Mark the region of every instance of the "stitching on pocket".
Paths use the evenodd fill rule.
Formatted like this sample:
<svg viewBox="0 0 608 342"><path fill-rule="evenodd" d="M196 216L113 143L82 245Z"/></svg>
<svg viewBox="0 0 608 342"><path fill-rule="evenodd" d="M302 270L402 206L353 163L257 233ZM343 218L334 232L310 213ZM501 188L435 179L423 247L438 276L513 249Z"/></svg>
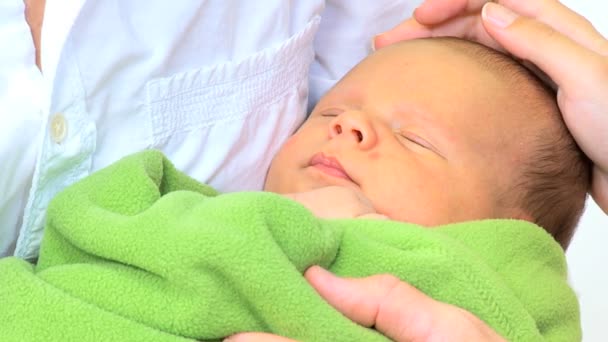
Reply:
<svg viewBox="0 0 608 342"><path fill-rule="evenodd" d="M320 18L315 17L298 33L277 47L269 48L255 54L240 62L227 62L205 69L198 69L151 81L146 85L147 95L147 108L152 121L152 129L154 144L161 144L173 134L197 129L215 124L219 122L238 119L249 115L263 107L268 106L280 99L283 94L307 79L309 67L314 57L312 43Z"/></svg>

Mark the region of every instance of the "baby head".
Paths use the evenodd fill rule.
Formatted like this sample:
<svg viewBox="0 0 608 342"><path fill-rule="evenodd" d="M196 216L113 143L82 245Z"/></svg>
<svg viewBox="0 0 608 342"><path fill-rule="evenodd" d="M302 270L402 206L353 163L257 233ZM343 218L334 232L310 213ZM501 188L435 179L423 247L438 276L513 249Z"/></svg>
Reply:
<svg viewBox="0 0 608 342"><path fill-rule="evenodd" d="M381 49L357 65L320 100L307 120L282 148L273 161L266 180L266 190L281 193L295 193L336 185L353 189L370 200L377 212L396 220L428 226L485 218L517 218L532 221L546 229L565 248L568 244L583 209L590 180L590 163L577 146L564 124L555 100L555 94L525 68L507 56L477 44L451 38L406 41Z"/></svg>

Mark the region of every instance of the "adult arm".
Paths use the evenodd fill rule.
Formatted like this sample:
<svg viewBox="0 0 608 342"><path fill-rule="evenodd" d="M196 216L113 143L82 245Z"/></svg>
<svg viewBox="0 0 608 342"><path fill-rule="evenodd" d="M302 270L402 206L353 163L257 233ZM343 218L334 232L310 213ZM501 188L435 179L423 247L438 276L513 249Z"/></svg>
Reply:
<svg viewBox="0 0 608 342"><path fill-rule="evenodd" d="M557 89L557 98L565 123L581 148L594 163L591 194L600 207L608 214L608 140L605 135L608 130L608 56L608 40L599 33L589 21L555 0L532 0L528 1L502 0L492 3L482 0L427 0L414 13L414 17L375 38L375 47L379 48L400 40L427 37L451 35L477 41L491 47L508 52L519 58L532 63L551 79Z"/></svg>

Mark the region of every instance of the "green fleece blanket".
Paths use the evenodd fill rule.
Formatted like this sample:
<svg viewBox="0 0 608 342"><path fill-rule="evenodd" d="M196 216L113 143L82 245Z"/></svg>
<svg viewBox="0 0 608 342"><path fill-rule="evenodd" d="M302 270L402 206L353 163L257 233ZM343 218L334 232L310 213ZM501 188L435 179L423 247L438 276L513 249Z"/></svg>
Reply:
<svg viewBox="0 0 608 342"><path fill-rule="evenodd" d="M53 200L49 208L45 233L37 266L16 258L0 259L0 341L167 341L216 340L241 331L267 331L303 341L378 341L386 339L375 331L354 324L324 302L301 276L306 268L317 263L340 275L357 277L385 273L397 275L438 300L455 304L475 314L511 341L581 340L577 299L567 284L564 256L559 246L540 228L522 221L494 220L448 225L432 229L396 222L372 220L319 220L300 205L273 193L237 193L220 195L176 170L159 152L149 151L128 157L66 189Z"/></svg>

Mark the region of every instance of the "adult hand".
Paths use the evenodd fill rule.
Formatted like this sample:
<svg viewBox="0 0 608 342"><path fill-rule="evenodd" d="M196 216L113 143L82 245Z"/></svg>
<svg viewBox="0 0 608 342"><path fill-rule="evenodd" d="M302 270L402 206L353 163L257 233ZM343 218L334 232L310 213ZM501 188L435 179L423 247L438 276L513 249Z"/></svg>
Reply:
<svg viewBox="0 0 608 342"><path fill-rule="evenodd" d="M506 341L481 321L463 309L433 300L412 286L392 276L381 275L358 279L339 278L316 265L307 270L305 277L323 298L347 317L357 323L366 327L373 327L392 340L401 341ZM257 333L243 333L232 336L227 340L231 342L261 341L270 342L285 342L294 340L269 334Z"/></svg>
<svg viewBox="0 0 608 342"><path fill-rule="evenodd" d="M594 163L591 194L600 207L608 214L608 139L605 134L608 130L608 54L608 41L586 19L554 0L497 0L495 4L484 0L426 0L414 13L414 17L402 23L393 29L374 38L377 48L402 40L425 37L444 36L454 36L476 41L486 45L509 53L540 68L554 83L557 89L557 100L567 126L581 148Z"/></svg>

